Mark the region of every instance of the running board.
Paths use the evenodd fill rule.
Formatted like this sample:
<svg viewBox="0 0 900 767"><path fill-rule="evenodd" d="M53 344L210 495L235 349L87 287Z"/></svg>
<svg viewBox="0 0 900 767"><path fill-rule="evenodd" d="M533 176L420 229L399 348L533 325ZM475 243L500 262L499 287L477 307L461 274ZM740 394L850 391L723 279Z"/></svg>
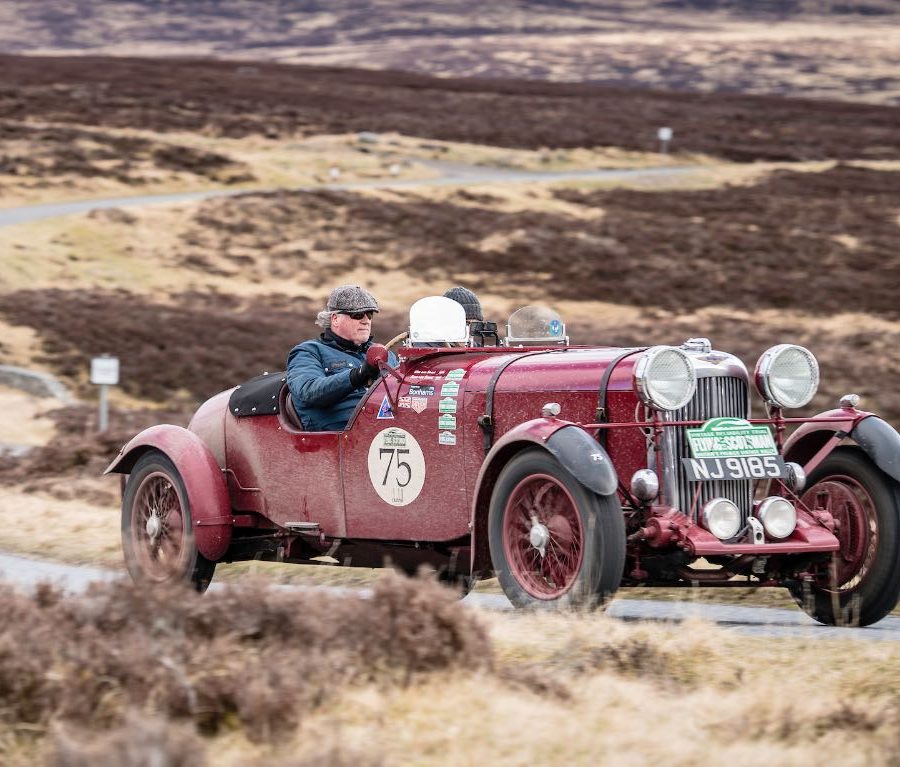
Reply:
<svg viewBox="0 0 900 767"><path fill-rule="evenodd" d="M319 523L315 522L296 521L294 522L286 522L283 526L291 532L302 534L318 534L320 531Z"/></svg>

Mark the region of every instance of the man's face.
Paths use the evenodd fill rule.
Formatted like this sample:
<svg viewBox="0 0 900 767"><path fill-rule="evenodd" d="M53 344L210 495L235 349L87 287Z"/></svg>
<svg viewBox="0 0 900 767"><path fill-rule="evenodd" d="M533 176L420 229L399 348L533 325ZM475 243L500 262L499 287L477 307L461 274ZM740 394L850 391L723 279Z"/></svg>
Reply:
<svg viewBox="0 0 900 767"><path fill-rule="evenodd" d="M356 313L352 315L341 313L332 313L331 318L331 329L334 334L344 339L357 344L365 343L371 335L372 323L372 312Z"/></svg>

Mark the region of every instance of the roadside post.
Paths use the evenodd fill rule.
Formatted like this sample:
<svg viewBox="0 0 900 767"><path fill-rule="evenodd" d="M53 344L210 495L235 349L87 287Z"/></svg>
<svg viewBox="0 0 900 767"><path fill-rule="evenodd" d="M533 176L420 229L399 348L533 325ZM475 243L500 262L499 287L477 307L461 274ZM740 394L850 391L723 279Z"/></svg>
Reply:
<svg viewBox="0 0 900 767"><path fill-rule="evenodd" d="M108 387L119 383L119 359L107 354L91 359L90 382L100 386L98 432L103 433L108 429Z"/></svg>
<svg viewBox="0 0 900 767"><path fill-rule="evenodd" d="M674 135L673 129L669 127L662 127L658 129L657 136L660 143L660 154L668 154L668 146Z"/></svg>

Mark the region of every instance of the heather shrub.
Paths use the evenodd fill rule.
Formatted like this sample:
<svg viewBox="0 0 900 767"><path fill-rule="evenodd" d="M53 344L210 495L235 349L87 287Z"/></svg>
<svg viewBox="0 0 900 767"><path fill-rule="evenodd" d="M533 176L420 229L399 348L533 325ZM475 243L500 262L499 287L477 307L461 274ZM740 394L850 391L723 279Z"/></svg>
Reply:
<svg viewBox="0 0 900 767"><path fill-rule="evenodd" d="M183 588L148 588L125 582L95 586L84 596L69 597L46 585L31 597L10 590L0 595L0 608L7 621L0 638L0 725L46 727L59 722L96 729L114 729L132 721L130 712L151 713L169 721L191 724L202 734L241 727L250 739L268 740L299 725L305 713L323 704L347 685L372 681L387 684L407 684L421 674L452 669L479 669L490 663L490 643L479 621L438 584L394 577L381 581L370 596L274 588L258 583L225 587L201 597ZM79 748L68 748L61 734L57 754L77 765ZM115 736L102 747L116 751Z"/></svg>

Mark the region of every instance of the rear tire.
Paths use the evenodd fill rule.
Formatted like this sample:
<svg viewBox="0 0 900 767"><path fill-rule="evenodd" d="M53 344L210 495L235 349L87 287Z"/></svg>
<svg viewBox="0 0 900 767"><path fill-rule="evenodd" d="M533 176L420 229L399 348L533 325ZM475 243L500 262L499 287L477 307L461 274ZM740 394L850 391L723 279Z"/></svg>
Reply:
<svg viewBox="0 0 900 767"><path fill-rule="evenodd" d="M893 610L900 597L900 486L883 472L858 448L842 447L830 454L811 475L802 500L810 508L827 508L838 523L836 534L842 546L814 582L788 587L797 604L814 619L826 625L865 626L877 622Z"/></svg>
<svg viewBox="0 0 900 767"><path fill-rule="evenodd" d="M121 526L123 549L126 568L134 581L141 584L190 583L199 593L206 590L214 574L216 563L205 558L198 550L194 541L190 503L181 475L171 460L160 451L152 450L139 458L135 464L126 484L123 500Z"/></svg>
<svg viewBox="0 0 900 767"><path fill-rule="evenodd" d="M518 454L502 470L493 491L489 513L489 541L493 565L505 594L515 606L545 609L600 606L617 590L622 578L625 559L625 528L621 508L615 496L600 496L583 486L549 453L541 449L531 449Z"/></svg>

